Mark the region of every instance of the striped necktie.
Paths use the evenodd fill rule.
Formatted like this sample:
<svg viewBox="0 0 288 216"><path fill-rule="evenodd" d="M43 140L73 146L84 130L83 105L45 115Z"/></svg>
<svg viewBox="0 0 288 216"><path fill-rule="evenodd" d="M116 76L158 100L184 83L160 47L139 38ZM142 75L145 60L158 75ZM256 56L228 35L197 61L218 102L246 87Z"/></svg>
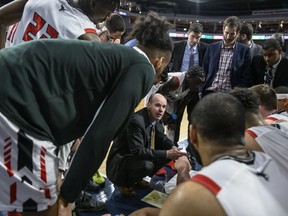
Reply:
<svg viewBox="0 0 288 216"><path fill-rule="evenodd" d="M272 73L273 66L268 65L267 64L266 69L264 76L264 84L266 84L270 86L271 86L272 83L271 83L273 79L273 71Z"/></svg>
<svg viewBox="0 0 288 216"><path fill-rule="evenodd" d="M188 70L192 67L194 66L194 57L193 48L191 48L191 52L189 60L189 63Z"/></svg>

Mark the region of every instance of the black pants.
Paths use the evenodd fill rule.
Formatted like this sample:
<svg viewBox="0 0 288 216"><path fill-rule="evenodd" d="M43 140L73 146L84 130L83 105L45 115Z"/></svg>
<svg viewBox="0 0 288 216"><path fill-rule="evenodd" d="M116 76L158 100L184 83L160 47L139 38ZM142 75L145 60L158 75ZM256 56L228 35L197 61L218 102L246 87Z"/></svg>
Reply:
<svg viewBox="0 0 288 216"><path fill-rule="evenodd" d="M138 157L131 155L126 155L121 158L121 163L120 160L116 163L117 158L113 158L116 159L113 163L115 165L117 164L117 168L114 166L113 168L107 166L107 175L110 181L116 185L119 186L131 187L132 186L138 181L143 179L146 176L151 176L155 174L156 172L170 161L170 159L166 159L154 160L154 161L139 159Z"/></svg>
<svg viewBox="0 0 288 216"><path fill-rule="evenodd" d="M191 95L191 98L187 105L187 114L188 122L190 122L191 114L192 111L197 103L198 103L199 99L198 90ZM174 143L174 145L178 146L177 142L179 141L180 133L181 124L184 112L180 113L176 113L178 114L177 117L175 124L175 131L174 140L172 140ZM189 133L188 136L189 138Z"/></svg>

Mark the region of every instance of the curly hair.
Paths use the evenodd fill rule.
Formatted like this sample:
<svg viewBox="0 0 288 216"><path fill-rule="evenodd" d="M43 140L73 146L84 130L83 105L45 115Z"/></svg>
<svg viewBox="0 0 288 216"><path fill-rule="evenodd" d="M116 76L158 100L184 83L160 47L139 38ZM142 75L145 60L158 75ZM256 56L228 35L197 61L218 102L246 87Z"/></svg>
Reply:
<svg viewBox="0 0 288 216"><path fill-rule="evenodd" d="M203 68L199 66L194 66L190 68L189 69L187 72L187 76L203 78L204 80L205 76L205 72Z"/></svg>
<svg viewBox="0 0 288 216"><path fill-rule="evenodd" d="M132 37L137 39L138 43L146 47L155 47L161 50L173 52L173 45L172 41L169 36L168 31L172 26L172 24L165 18L167 17L162 17L160 16L155 12L150 11L145 18L141 17L136 20L134 24L134 27L131 33Z"/></svg>

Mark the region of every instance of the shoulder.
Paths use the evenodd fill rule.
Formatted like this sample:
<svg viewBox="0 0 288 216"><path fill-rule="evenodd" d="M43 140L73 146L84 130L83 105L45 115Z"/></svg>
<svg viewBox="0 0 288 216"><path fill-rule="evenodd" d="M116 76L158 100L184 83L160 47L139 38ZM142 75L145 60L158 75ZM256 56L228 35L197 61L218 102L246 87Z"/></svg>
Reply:
<svg viewBox="0 0 288 216"><path fill-rule="evenodd" d="M199 45L199 49L200 47L203 48L207 48L208 44L203 42L200 42Z"/></svg>
<svg viewBox="0 0 288 216"><path fill-rule="evenodd" d="M159 131L163 132L164 134L164 127L162 123L160 122L162 121L157 121L156 124L156 130Z"/></svg>
<svg viewBox="0 0 288 216"><path fill-rule="evenodd" d="M162 85L164 85L169 86L174 89L176 90L180 85L180 78L179 74L181 73L173 72L168 74L171 76L167 82Z"/></svg>
<svg viewBox="0 0 288 216"><path fill-rule="evenodd" d="M160 214L160 216L179 215L220 215L226 215L224 211L218 201L215 195L212 194L208 189L201 185L195 182L187 181L177 186L175 190L169 196L162 207ZM206 206L209 205L209 208Z"/></svg>
<svg viewBox="0 0 288 216"><path fill-rule="evenodd" d="M254 131L254 128L250 128L245 131L245 148L246 146L247 150L251 150L262 151L263 153L263 150L257 141L255 140L257 137L258 136L256 131Z"/></svg>
<svg viewBox="0 0 288 216"><path fill-rule="evenodd" d="M134 124L145 125L145 123L148 119L149 121L148 116L147 109L146 107L134 113L131 117L129 123L132 124L130 123Z"/></svg>
<svg viewBox="0 0 288 216"><path fill-rule="evenodd" d="M258 44L254 43L253 44L257 49L261 49L262 51L262 46Z"/></svg>
<svg viewBox="0 0 288 216"><path fill-rule="evenodd" d="M261 62L265 63L266 66L266 64L262 55L257 55L252 58L252 62Z"/></svg>
<svg viewBox="0 0 288 216"><path fill-rule="evenodd" d="M283 63L288 64L288 59L284 56L281 57L281 62L285 62Z"/></svg>
<svg viewBox="0 0 288 216"><path fill-rule="evenodd" d="M235 49L240 50L246 50L250 52L250 48L248 46L238 42L236 42L235 47Z"/></svg>
<svg viewBox="0 0 288 216"><path fill-rule="evenodd" d="M186 44L187 41L185 40L180 40L182 41L178 41L174 42L174 45L181 45Z"/></svg>
<svg viewBox="0 0 288 216"><path fill-rule="evenodd" d="M174 50L176 47L176 49L181 47L185 47L186 45L186 40L180 40L182 41L178 41L174 42Z"/></svg>
<svg viewBox="0 0 288 216"><path fill-rule="evenodd" d="M135 60L138 62L143 62L143 64L147 64L148 65L152 68L153 67L148 58L142 50L136 46L133 47L129 46L125 46L121 44L109 43L107 43L111 45L112 46L117 46L121 54L127 58ZM141 68L138 69L141 70ZM113 52L113 49L112 50Z"/></svg>
<svg viewBox="0 0 288 216"><path fill-rule="evenodd" d="M259 45L253 42L252 47L251 48L252 52L256 53L256 55L262 54L263 51L262 46Z"/></svg>
<svg viewBox="0 0 288 216"><path fill-rule="evenodd" d="M219 49L220 50L222 42L220 41L216 42L215 42L207 45L206 53L207 52L215 52L216 49L218 53Z"/></svg>
<svg viewBox="0 0 288 216"><path fill-rule="evenodd" d="M210 44L208 44L208 47L221 47L222 41L216 41L218 42L214 42Z"/></svg>

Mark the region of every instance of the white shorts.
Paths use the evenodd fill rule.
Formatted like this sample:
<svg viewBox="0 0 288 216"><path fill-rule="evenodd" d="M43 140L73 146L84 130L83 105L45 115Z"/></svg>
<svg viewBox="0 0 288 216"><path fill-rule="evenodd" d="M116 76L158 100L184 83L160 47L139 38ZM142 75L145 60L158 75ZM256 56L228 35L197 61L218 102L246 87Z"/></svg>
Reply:
<svg viewBox="0 0 288 216"><path fill-rule="evenodd" d="M57 200L57 189L58 161L56 154L55 155L56 147L49 141L44 141L38 140L26 134L11 122L0 112L0 211L6 211L29 212L42 211L53 205Z"/></svg>

